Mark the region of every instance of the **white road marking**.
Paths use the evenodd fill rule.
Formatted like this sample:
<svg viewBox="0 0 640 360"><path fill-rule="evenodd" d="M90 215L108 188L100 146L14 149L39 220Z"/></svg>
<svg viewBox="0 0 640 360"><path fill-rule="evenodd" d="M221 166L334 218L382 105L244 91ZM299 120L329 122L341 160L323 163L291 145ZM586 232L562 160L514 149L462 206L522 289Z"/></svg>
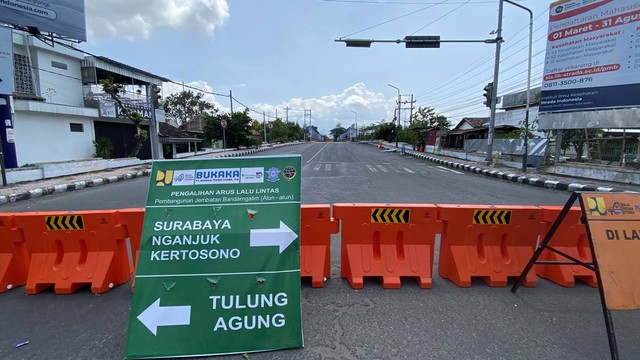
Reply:
<svg viewBox="0 0 640 360"><path fill-rule="evenodd" d="M406 170L404 171L414 174L412 173L416 173L415 172L407 168L404 168L403 166L403 170Z"/></svg>
<svg viewBox="0 0 640 360"><path fill-rule="evenodd" d="M380 170L386 173L389 171L384 167L385 166L380 165L376 165Z"/></svg>
<svg viewBox="0 0 640 360"><path fill-rule="evenodd" d="M318 154L324 150L324 148L330 143L326 143L312 158L307 161L307 163L311 162Z"/></svg>
<svg viewBox="0 0 640 360"><path fill-rule="evenodd" d="M369 164L366 165L371 172L377 172L378 170L373 166Z"/></svg>
<svg viewBox="0 0 640 360"><path fill-rule="evenodd" d="M441 169L452 172L458 174L465 174L462 172L451 169L440 166L437 167L440 169Z"/></svg>

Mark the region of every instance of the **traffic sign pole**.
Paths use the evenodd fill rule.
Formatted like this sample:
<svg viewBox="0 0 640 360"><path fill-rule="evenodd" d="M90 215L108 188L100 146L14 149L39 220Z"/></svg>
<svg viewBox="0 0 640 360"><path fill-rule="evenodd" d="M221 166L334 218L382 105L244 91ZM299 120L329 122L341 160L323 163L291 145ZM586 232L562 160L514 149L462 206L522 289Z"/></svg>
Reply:
<svg viewBox="0 0 640 360"><path fill-rule="evenodd" d="M223 151L227 152L226 151L226 133L227 121L224 119L221 120L221 124L223 131Z"/></svg>

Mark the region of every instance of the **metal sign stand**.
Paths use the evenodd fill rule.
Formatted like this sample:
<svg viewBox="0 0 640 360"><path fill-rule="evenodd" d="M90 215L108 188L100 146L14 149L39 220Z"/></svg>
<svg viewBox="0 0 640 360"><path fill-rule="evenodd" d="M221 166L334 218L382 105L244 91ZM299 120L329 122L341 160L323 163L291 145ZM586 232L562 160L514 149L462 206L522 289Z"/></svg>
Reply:
<svg viewBox="0 0 640 360"><path fill-rule="evenodd" d="M587 268L595 272L597 279L599 292L609 344L610 352L612 360L618 360L619 356L617 346L613 321L610 310L607 307L603 288L601 275L594 249L592 237L587 218L581 192L573 192L569 199L541 243L539 245L536 251L511 289L514 294L523 282L529 272L535 264L546 265L574 265L578 264ZM582 212L582 221L585 225L592 257L592 263L585 263L548 245L551 240L553 236L564 220L571 208L577 199L579 199ZM564 257L571 261L538 261L538 259L545 249L551 251Z"/></svg>
<svg viewBox="0 0 640 360"><path fill-rule="evenodd" d="M8 184L6 176L6 171L5 167L4 154L1 148L0 149L0 170L2 181L2 186L7 186Z"/></svg>

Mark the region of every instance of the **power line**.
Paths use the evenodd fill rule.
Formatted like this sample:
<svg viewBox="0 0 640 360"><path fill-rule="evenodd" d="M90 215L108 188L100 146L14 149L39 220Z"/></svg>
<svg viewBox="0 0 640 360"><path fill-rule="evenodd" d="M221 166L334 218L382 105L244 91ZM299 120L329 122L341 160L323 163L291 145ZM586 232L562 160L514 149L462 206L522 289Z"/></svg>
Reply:
<svg viewBox="0 0 640 360"><path fill-rule="evenodd" d="M415 35L415 34L433 24L449 15L457 10L470 3L471 0L469 0L464 3L450 11L431 22L412 33L411 35Z"/></svg>
<svg viewBox="0 0 640 360"><path fill-rule="evenodd" d="M452 82L462 78L465 75L476 69L486 63L492 60L493 51L489 51L483 56L479 58L479 62L476 66L472 65L469 69L452 80L449 80L444 84L439 85L423 93L417 95L417 98L421 98L426 95L435 92L441 92L442 87L447 86L451 86ZM505 47L503 50L507 52L519 43L527 39L526 34L525 36ZM515 37L526 29L528 28L528 26L524 26L512 36ZM534 33L543 28L548 26L548 21L541 25L541 26L534 30ZM545 33L540 37L533 42L534 44L539 42L542 39L546 38L547 34ZM511 57L516 54L513 54L508 56L501 59L501 63ZM539 15L533 20L535 20L548 13L548 10Z"/></svg>
<svg viewBox="0 0 640 360"><path fill-rule="evenodd" d="M443 4L447 2L447 0L444 0L440 2L432 5L426 6L414 11L405 14L400 16L369 27L341 37L341 39L369 30L378 27L392 22L409 16L425 10L433 7L439 4Z"/></svg>
<svg viewBox="0 0 640 360"><path fill-rule="evenodd" d="M442 3L440 2L433 2L425 1L421 2L413 1L385 1L363 0L322 0L320 1L329 2L344 3L365 4L388 5L414 5L433 4L437 5ZM477 1L469 2L472 4L485 4L494 3L497 1L495 0L490 1L486 0L481 0ZM450 1L445 4L447 5L452 4L460 4L464 2Z"/></svg>

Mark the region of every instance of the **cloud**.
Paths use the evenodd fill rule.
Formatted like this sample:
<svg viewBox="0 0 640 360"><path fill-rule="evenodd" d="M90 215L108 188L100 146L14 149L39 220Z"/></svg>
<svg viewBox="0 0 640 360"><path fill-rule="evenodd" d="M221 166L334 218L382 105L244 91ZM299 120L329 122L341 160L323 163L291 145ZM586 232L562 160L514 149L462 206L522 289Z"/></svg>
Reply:
<svg viewBox="0 0 640 360"><path fill-rule="evenodd" d="M183 31L193 31L212 35L216 27L222 26L229 17L229 7L226 0L157 0L151 1L111 0L92 0L86 2L87 23L90 38L107 38L147 39L151 36L155 28L165 27Z"/></svg>
<svg viewBox="0 0 640 360"><path fill-rule="evenodd" d="M303 125L305 109L311 110L311 124L317 126L321 133L328 134L328 132L339 124L346 128L355 123L356 114L351 111L357 112L358 127L383 120L388 120L393 117L396 97L387 99L382 93L378 93L368 90L365 84L358 83L345 89L338 94L306 99L296 98L277 104L255 104L254 109L260 111L264 111L271 116L275 116L275 109L278 108L278 117L284 119L286 114L283 108L290 107L289 120ZM255 116L261 120L260 116Z"/></svg>
<svg viewBox="0 0 640 360"><path fill-rule="evenodd" d="M311 124L317 127L322 134L328 135L330 130L339 125L346 128L355 125L356 115L352 111L357 112L358 128L376 122L392 120L396 101L394 96L387 98L382 94L368 90L364 83L358 83L343 90L338 94L305 99L295 98L276 104L269 104L261 103L252 105L243 99L237 99L248 105L253 110L258 112L251 112L250 116L259 121L263 120L262 114L263 110L267 116L267 121L273 120L277 109L278 117L285 120L286 116L285 108L289 108L289 120L303 126L305 119L308 123L309 118L304 119L304 110L311 110ZM214 103L219 110L224 113L229 111L229 97L217 96L209 93L214 92L214 88L205 81L201 80L196 81L186 82L184 90L190 90L189 87L200 89L210 94L205 94L204 99ZM164 83L162 87L162 94L163 98L183 90L182 84ZM243 111L245 107L237 103L234 106L234 111Z"/></svg>

